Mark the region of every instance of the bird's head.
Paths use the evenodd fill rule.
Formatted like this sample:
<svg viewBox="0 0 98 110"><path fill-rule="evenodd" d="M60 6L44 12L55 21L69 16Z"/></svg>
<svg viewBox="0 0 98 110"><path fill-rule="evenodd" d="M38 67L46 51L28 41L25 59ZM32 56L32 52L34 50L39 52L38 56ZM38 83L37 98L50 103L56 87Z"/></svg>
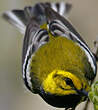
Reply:
<svg viewBox="0 0 98 110"><path fill-rule="evenodd" d="M89 88L87 85L87 82L85 81L81 78L81 79L74 74L66 71L58 70L53 70L55 71L51 72L43 82L43 88L45 91L45 92L58 95L63 95L76 94L80 93L81 94L87 95L87 90L88 92ZM84 91L85 89L85 93Z"/></svg>
<svg viewBox="0 0 98 110"><path fill-rule="evenodd" d="M77 77L76 75L70 72L59 70L53 70L55 71L51 72L43 82L42 86L44 86L41 88L44 88L40 91L42 92L41 96L50 104L54 106L61 107L71 106L73 104L78 105L76 104L82 101L85 100L86 96L87 97L89 89L90 88L86 81L87 80L85 80L82 78ZM45 95L42 95L43 94Z"/></svg>

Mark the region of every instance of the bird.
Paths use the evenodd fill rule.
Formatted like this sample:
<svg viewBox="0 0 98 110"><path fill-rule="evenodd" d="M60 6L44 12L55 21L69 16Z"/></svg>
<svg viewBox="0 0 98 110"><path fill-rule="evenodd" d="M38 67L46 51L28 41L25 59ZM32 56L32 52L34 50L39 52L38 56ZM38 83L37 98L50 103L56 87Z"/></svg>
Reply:
<svg viewBox="0 0 98 110"><path fill-rule="evenodd" d="M3 18L16 27L24 36L23 42L22 59L22 74L24 82L26 86L31 92L35 94L39 94L45 102L52 106L61 108L65 108L65 110L72 109L70 110L75 110L76 106L80 103L84 101L88 98L88 93L90 89L90 87L96 75L97 68L96 63L96 59L94 55L86 43L81 36L67 19L67 16L72 6L71 4L62 2L58 3L52 3L46 2L44 3L40 2L42 3L37 3L33 6L26 6L23 10L21 9L16 9L9 11L7 11L2 14Z"/></svg>

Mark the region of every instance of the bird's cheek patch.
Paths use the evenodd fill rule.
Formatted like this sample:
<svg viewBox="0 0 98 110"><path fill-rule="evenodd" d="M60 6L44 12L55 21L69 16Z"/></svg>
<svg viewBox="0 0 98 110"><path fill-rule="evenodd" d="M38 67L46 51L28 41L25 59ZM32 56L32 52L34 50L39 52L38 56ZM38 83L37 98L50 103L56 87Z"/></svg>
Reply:
<svg viewBox="0 0 98 110"><path fill-rule="evenodd" d="M42 85L45 92L57 95L63 95L76 94L76 91L72 89L72 87L66 84L67 83L63 80L62 75L56 74L56 70L54 73L54 71L50 73L45 80L44 80Z"/></svg>

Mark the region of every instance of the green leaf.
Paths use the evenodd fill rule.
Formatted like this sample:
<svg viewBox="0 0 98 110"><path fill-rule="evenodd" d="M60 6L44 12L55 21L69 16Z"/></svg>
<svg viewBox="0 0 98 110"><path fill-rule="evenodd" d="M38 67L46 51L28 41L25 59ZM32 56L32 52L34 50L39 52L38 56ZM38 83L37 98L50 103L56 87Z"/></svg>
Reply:
<svg viewBox="0 0 98 110"><path fill-rule="evenodd" d="M93 85L92 83L91 90L89 93L89 99L93 102L94 106L94 109L97 110L98 110L98 81L96 81Z"/></svg>

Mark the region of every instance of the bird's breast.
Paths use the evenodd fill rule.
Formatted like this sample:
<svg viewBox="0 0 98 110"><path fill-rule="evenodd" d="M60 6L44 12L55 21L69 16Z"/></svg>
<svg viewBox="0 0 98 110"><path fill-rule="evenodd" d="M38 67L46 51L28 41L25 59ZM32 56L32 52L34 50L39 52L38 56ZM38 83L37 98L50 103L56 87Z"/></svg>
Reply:
<svg viewBox="0 0 98 110"><path fill-rule="evenodd" d="M50 73L54 70L56 69L60 70L69 71L73 73L78 73L85 74L87 70L86 66L88 65L90 68L90 65L84 51L74 42L64 37L55 37L57 38L50 39L48 43L42 46L36 51L34 56L32 58L31 69L32 73L34 73L40 80L44 80L47 76Z"/></svg>

